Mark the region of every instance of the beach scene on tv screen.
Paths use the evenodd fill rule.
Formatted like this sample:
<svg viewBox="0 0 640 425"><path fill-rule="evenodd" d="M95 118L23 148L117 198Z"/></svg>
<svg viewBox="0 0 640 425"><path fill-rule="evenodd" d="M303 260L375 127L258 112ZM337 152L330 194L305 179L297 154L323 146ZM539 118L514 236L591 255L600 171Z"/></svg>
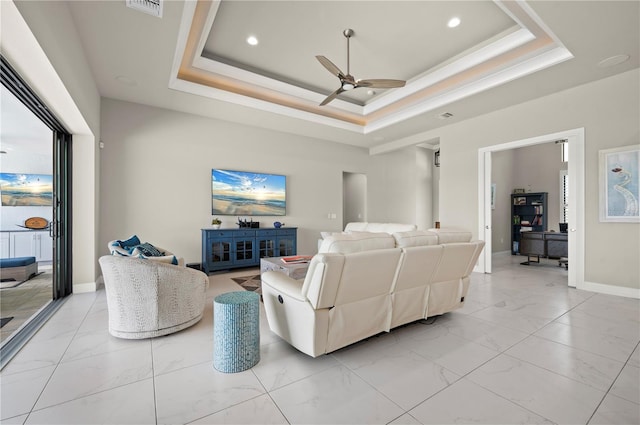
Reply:
<svg viewBox="0 0 640 425"><path fill-rule="evenodd" d="M250 216L254 215L267 216L280 216L285 215L286 207L286 176L280 175L228 170L212 169L212 215L225 215Z"/></svg>
<svg viewBox="0 0 640 425"><path fill-rule="evenodd" d="M52 175L32 174L0 173L0 182L1 202L2 206L51 206L53 195Z"/></svg>

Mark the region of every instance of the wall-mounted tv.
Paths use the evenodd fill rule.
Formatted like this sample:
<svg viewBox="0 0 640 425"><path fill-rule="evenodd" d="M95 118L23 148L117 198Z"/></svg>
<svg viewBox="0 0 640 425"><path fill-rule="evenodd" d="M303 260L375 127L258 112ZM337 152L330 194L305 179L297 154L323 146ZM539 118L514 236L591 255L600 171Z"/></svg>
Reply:
<svg viewBox="0 0 640 425"><path fill-rule="evenodd" d="M212 215L259 216L284 216L286 212L286 177L281 175L229 170L212 169Z"/></svg>
<svg viewBox="0 0 640 425"><path fill-rule="evenodd" d="M51 175L34 174L0 173L1 206L51 206L53 197L53 184Z"/></svg>

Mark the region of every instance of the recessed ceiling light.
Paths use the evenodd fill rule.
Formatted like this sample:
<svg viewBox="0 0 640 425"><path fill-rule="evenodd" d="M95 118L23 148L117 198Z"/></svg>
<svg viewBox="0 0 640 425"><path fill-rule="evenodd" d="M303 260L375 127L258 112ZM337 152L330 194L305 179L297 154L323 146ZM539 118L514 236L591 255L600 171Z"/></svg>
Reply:
<svg viewBox="0 0 640 425"><path fill-rule="evenodd" d="M597 65L602 68L611 67L622 63L627 61L630 57L627 55L622 54L620 55L616 55L605 59L599 62Z"/></svg>
<svg viewBox="0 0 640 425"><path fill-rule="evenodd" d="M124 76L120 75L122 76L116 76L115 79L117 81L127 86L128 86L132 87L137 85L137 82L134 80L128 77Z"/></svg>
<svg viewBox="0 0 640 425"><path fill-rule="evenodd" d="M251 35L252 36L247 37L246 41L249 45L254 46L255 46L258 44L258 40L255 36Z"/></svg>
<svg viewBox="0 0 640 425"><path fill-rule="evenodd" d="M448 22L447 26L450 28L454 28L460 25L461 21L460 18L456 17L452 17Z"/></svg>

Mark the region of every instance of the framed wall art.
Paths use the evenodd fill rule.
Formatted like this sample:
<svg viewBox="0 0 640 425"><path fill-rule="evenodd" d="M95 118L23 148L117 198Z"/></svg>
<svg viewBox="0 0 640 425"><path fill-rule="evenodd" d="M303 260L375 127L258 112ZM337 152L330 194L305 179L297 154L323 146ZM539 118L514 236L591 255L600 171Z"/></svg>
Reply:
<svg viewBox="0 0 640 425"><path fill-rule="evenodd" d="M0 173L0 182L1 206L51 206L53 197L53 183L51 175L14 173Z"/></svg>
<svg viewBox="0 0 640 425"><path fill-rule="evenodd" d="M639 206L640 196L639 188L640 184L640 144L621 147L599 151L599 175L600 191L599 196L600 222L640 222L640 210Z"/></svg>

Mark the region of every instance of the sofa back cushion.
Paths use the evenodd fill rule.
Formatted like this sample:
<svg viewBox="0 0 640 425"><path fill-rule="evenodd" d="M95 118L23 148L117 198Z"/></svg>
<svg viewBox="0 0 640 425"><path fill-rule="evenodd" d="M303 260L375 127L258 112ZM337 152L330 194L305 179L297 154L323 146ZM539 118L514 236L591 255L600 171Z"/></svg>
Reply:
<svg viewBox="0 0 640 425"><path fill-rule="evenodd" d="M466 271L465 274L467 277L472 272L485 245L485 242L480 240L471 241L471 243L475 245L475 249Z"/></svg>
<svg viewBox="0 0 640 425"><path fill-rule="evenodd" d="M427 307L428 297L432 278L439 263L444 249L444 245L431 245L427 246L415 246L402 248L402 255L399 268L392 291L392 319L391 328L424 318Z"/></svg>
<svg viewBox="0 0 640 425"><path fill-rule="evenodd" d="M358 232L349 232L351 233L334 234L325 238L320 245L319 249L319 253L338 253L347 254L380 249L395 248L395 240L390 234L384 233Z"/></svg>
<svg viewBox="0 0 640 425"><path fill-rule="evenodd" d="M468 231L460 229L452 228L441 228L439 229L429 229L429 231L437 235L439 244L455 243L466 242L470 242L472 237L472 233Z"/></svg>
<svg viewBox="0 0 640 425"><path fill-rule="evenodd" d="M354 231L358 232L360 231L373 232L375 233L380 232L384 232L390 234L398 232L404 232L409 231L416 230L417 226L413 224L393 223L379 223L357 222L350 222L345 227L345 232Z"/></svg>
<svg viewBox="0 0 640 425"><path fill-rule="evenodd" d="M344 230L345 232L356 231L366 231L366 230L368 223L366 222L351 222L346 225Z"/></svg>
<svg viewBox="0 0 640 425"><path fill-rule="evenodd" d="M301 295L309 300L314 309L320 309L333 307L335 300L338 286L344 263L344 255L334 253L316 254L312 259L309 265L301 291Z"/></svg>
<svg viewBox="0 0 640 425"><path fill-rule="evenodd" d="M435 233L427 231L421 230L415 230L413 231L401 232L397 232L392 235L395 239L396 247L403 248L415 246L421 246L438 245L438 237Z"/></svg>
<svg viewBox="0 0 640 425"><path fill-rule="evenodd" d="M375 334L389 330L392 316L391 289L401 254L400 249L395 248L349 254L345 255L345 261L336 294L334 307L329 310L329 330L327 338L327 351L332 351Z"/></svg>
<svg viewBox="0 0 640 425"><path fill-rule="evenodd" d="M389 295L393 284L401 253L400 249L389 249L355 253L346 255L342 272L340 276L340 284L336 296L335 305L357 302L369 298L382 295Z"/></svg>
<svg viewBox="0 0 640 425"><path fill-rule="evenodd" d="M476 242L472 243L455 243L443 244L443 253L440 261L433 278L433 283L443 282L460 279L470 273L477 258L476 254L480 254L477 250L478 246Z"/></svg>
<svg viewBox="0 0 640 425"><path fill-rule="evenodd" d="M432 245L428 246L420 246L410 247L402 249L403 254L400 262L400 266L394 284L393 292L402 291L409 288L421 286L427 286L431 281L437 267L441 260L444 249L444 245Z"/></svg>

